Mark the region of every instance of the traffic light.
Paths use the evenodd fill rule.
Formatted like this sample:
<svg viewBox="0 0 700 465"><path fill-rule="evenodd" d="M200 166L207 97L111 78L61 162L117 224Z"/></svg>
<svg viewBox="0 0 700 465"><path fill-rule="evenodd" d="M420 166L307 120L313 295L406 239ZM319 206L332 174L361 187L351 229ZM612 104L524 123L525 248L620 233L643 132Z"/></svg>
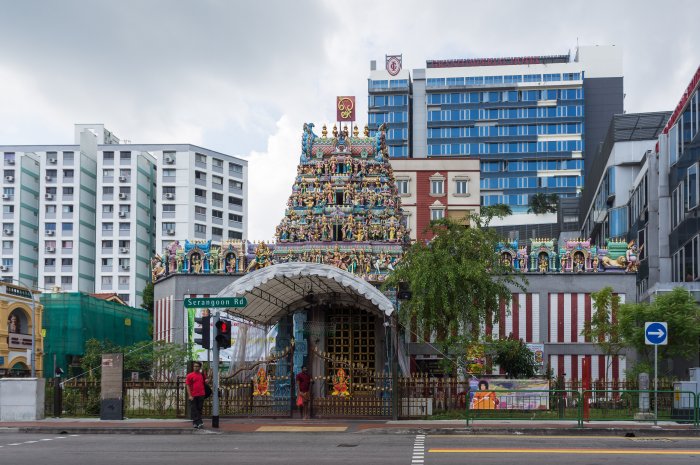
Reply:
<svg viewBox="0 0 700 465"><path fill-rule="evenodd" d="M216 324L217 331L216 338L216 342L219 348L223 349L231 347L231 321L221 319Z"/></svg>
<svg viewBox="0 0 700 465"><path fill-rule="evenodd" d="M195 317L195 323L202 325L194 329L195 333L201 335L201 338L195 338L194 342L201 345L205 349L211 349L211 315L205 315L207 316Z"/></svg>

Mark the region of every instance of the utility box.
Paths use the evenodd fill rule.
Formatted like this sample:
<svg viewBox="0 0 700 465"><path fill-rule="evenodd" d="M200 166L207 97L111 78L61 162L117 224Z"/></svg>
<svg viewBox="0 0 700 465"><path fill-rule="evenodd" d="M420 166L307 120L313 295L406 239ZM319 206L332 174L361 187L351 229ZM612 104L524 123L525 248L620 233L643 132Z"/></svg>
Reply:
<svg viewBox="0 0 700 465"><path fill-rule="evenodd" d="M690 380L696 382L700 383L700 367L697 367L693 368L689 368Z"/></svg>
<svg viewBox="0 0 700 465"><path fill-rule="evenodd" d="M674 387L672 417L675 420L686 420L691 421L694 419L695 403L695 396L699 391L700 383L695 381L680 381L678 382L674 382Z"/></svg>

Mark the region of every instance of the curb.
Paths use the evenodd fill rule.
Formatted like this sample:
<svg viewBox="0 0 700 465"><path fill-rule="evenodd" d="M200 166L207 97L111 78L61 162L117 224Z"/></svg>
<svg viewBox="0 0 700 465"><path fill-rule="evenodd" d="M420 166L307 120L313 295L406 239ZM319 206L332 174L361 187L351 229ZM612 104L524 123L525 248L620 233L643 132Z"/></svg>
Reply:
<svg viewBox="0 0 700 465"><path fill-rule="evenodd" d="M413 428L409 429L397 428L369 428L358 432L362 433L369 432L374 434L437 435L495 435L550 436L601 436L646 437L685 437L689 436L700 437L700 430L696 429L641 429L619 428L506 428L481 427L477 428Z"/></svg>
<svg viewBox="0 0 700 465"><path fill-rule="evenodd" d="M4 431L0 430L0 434L4 432L43 434L114 434L125 435L129 434L134 435L177 435L200 434L220 434L219 431L172 428L106 428L102 427L94 428L66 427L20 427L16 428L8 428Z"/></svg>

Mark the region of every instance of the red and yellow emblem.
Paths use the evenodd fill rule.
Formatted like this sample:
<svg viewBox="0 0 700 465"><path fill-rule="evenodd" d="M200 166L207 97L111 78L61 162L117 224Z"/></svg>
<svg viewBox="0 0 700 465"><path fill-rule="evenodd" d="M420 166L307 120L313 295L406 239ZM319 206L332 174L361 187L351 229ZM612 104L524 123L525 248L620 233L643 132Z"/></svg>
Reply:
<svg viewBox="0 0 700 465"><path fill-rule="evenodd" d="M337 99L336 110L337 108L337 121L355 121L355 96L338 96Z"/></svg>
<svg viewBox="0 0 700 465"><path fill-rule="evenodd" d="M254 387L253 396L270 396L269 387L269 377L266 372L264 368L260 367L257 373L254 378Z"/></svg>
<svg viewBox="0 0 700 465"><path fill-rule="evenodd" d="M333 378L333 389L332 396L346 397L350 397L350 392L348 386L349 378L343 368L339 368Z"/></svg>

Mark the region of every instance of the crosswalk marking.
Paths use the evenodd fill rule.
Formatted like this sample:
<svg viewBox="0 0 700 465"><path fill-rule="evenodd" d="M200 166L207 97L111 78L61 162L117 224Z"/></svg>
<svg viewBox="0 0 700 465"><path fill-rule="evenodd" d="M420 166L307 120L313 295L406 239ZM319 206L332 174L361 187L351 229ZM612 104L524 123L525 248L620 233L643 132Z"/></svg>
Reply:
<svg viewBox="0 0 700 465"><path fill-rule="evenodd" d="M425 434L421 435L417 435L414 442L413 453L411 463L413 465L420 465L424 464L425 448Z"/></svg>

